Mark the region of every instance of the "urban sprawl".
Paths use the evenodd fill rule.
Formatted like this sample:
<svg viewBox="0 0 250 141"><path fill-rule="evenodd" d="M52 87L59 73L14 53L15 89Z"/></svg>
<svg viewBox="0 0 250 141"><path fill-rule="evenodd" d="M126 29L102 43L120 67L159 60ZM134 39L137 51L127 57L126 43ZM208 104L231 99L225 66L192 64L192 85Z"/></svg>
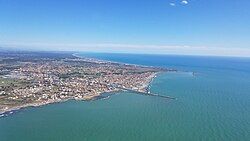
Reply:
<svg viewBox="0 0 250 141"><path fill-rule="evenodd" d="M151 67L131 65L88 58L82 58L74 56L68 53L50 53L44 52L40 53L26 52L22 52L6 53L2 52L0 59L0 113L25 107L32 106L38 106L58 102L65 101L69 99L84 100L91 100L105 93L118 91L126 89L141 92L148 92L147 88L150 82L158 72L165 71L164 69Z"/></svg>

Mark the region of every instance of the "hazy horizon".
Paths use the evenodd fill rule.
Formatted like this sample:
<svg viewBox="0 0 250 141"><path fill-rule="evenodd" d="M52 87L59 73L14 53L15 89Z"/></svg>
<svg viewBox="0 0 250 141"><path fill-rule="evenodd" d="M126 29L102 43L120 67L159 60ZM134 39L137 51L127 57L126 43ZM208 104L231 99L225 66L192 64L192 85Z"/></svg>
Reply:
<svg viewBox="0 0 250 141"><path fill-rule="evenodd" d="M7 48L33 50L56 51L73 51L96 52L121 53L160 54L194 55L211 56L227 56L250 57L250 11L248 10L250 6L250 2L246 0L239 1L213 0L209 1L189 0L163 0L155 1L151 0L145 1L140 0L136 1L129 0L125 1L107 0L108 1L95 0L91 1L83 0L84 1L77 0L69 1L65 0L57 1L45 0L41 1L25 0L22 1L16 0L9 1L5 0L0 0L0 46Z"/></svg>
<svg viewBox="0 0 250 141"><path fill-rule="evenodd" d="M10 51L23 51L40 52L65 52L82 53L95 53L112 54L130 54L147 55L166 55L183 56L193 56L216 57L235 57L246 58L250 58L250 55L240 55L216 54L195 54L175 53L168 52L166 53L159 53L141 52L126 52L112 51L108 51L102 50L104 51L85 50L79 50L75 49L69 50L52 49L34 48L29 48L23 47L25 48L13 47L8 47L0 46L0 52L1 50Z"/></svg>

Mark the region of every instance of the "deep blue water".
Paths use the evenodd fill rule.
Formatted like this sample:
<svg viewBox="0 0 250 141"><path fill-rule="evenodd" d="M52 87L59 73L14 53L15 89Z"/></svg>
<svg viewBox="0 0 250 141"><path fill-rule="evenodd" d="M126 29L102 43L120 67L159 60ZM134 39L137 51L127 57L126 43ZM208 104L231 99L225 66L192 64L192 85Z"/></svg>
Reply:
<svg viewBox="0 0 250 141"><path fill-rule="evenodd" d="M185 70L204 70L208 69L225 70L230 70L250 72L250 58L225 57L221 57L201 56L192 56L170 55L151 55L135 54L131 54L99 53L79 53L78 55L106 60L121 62L125 63L136 64L154 66L159 66L164 67L175 68Z"/></svg>

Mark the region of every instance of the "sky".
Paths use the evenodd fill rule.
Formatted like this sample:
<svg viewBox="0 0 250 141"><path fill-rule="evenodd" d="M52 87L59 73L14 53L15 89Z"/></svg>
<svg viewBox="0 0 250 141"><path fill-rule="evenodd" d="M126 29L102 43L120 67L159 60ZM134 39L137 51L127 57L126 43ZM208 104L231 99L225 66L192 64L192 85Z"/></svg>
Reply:
<svg viewBox="0 0 250 141"><path fill-rule="evenodd" d="M250 0L0 0L0 47L20 49L41 50L68 51L105 52L125 53L168 54L203 55L230 56L250 56Z"/></svg>

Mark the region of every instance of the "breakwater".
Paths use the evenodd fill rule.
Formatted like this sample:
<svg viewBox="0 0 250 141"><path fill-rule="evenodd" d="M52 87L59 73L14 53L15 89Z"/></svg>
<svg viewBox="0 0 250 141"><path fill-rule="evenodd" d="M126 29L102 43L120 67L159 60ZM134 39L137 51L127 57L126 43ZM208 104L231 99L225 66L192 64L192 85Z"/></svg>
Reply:
<svg viewBox="0 0 250 141"><path fill-rule="evenodd" d="M170 99L177 99L177 98L165 95L163 95L147 92L142 92L130 89L126 88L118 87L119 89L130 92L143 95L151 96L163 98Z"/></svg>

